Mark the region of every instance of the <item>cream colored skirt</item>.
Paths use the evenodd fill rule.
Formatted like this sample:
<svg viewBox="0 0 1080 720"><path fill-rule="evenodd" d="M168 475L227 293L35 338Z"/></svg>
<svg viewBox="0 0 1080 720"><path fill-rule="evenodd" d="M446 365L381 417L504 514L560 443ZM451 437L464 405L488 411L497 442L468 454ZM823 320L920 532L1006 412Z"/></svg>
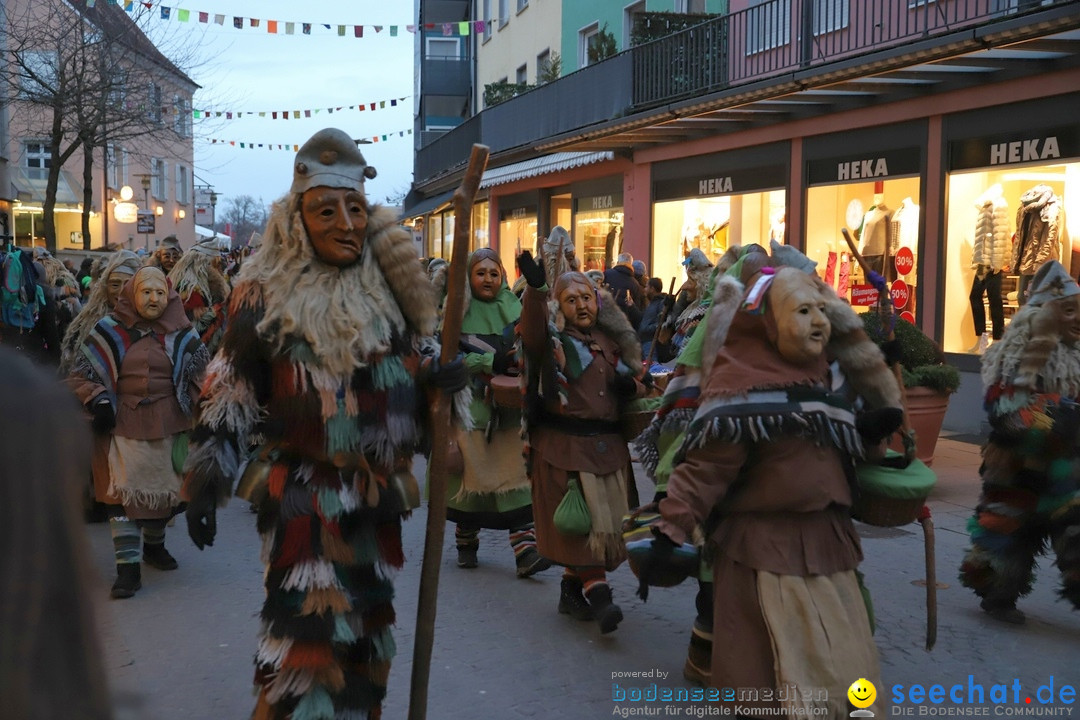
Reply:
<svg viewBox="0 0 1080 720"><path fill-rule="evenodd" d="M852 683L864 678L874 684L879 697L869 709L879 718L884 716L880 697L882 691L878 655L870 630L869 621L854 571L839 572L829 576L805 577L775 574L758 570L756 574L758 594L762 613L769 632L775 663L775 679L777 689L796 687L799 693L788 693L788 717L823 717L806 713L828 707L826 718L848 718L847 692Z"/></svg>
<svg viewBox="0 0 1080 720"><path fill-rule="evenodd" d="M136 440L113 435L109 451L110 495L120 498L125 508L136 508L150 512L138 513L138 517L167 517L171 508L177 505L181 478L173 469L172 453L174 437L152 440Z"/></svg>

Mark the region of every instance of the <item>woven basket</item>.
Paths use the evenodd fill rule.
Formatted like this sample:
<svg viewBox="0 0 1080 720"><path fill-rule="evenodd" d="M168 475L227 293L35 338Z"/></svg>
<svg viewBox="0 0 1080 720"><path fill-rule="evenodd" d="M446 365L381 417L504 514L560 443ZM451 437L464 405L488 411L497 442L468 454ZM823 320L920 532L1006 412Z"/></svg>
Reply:
<svg viewBox="0 0 1080 720"><path fill-rule="evenodd" d="M855 519L867 524L882 527L895 527L908 524L916 521L926 501L926 497L919 498L903 499L874 494L862 491L852 510L852 515Z"/></svg>
<svg viewBox="0 0 1080 720"><path fill-rule="evenodd" d="M655 415L655 410L646 410L648 411L623 412L620 416L621 431L624 439L628 442L632 441L646 429Z"/></svg>
<svg viewBox="0 0 1080 720"><path fill-rule="evenodd" d="M492 377L490 384L493 399L496 405L511 408L523 408L523 397L518 378L514 376L501 375L497 375Z"/></svg>

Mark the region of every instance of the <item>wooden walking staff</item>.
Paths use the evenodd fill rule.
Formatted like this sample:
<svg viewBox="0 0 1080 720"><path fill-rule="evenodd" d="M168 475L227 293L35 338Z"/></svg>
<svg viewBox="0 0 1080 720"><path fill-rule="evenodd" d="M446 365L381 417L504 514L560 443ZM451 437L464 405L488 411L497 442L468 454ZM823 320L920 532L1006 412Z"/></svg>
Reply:
<svg viewBox="0 0 1080 720"><path fill-rule="evenodd" d="M925 555L926 577L926 604L927 618L926 641L925 647L928 652L936 643L937 625L935 537L932 518L929 508L924 505L917 518L923 528ZM916 439L910 425L904 393L902 373L899 363L893 363L892 368L901 392L901 399L903 412L901 427L906 457L909 463L914 456ZM868 277L871 269L856 248L854 241L846 227L840 229L852 255ZM887 291L879 299L879 305L882 310L887 308L890 315L895 314L891 297ZM895 340L894 324L890 321L885 341Z"/></svg>
<svg viewBox="0 0 1080 720"><path fill-rule="evenodd" d="M433 438L428 470L428 511L418 601L408 720L425 720L431 656L433 646L439 576L446 518L447 459L453 395L438 389L434 398L431 423ZM464 305L464 297L471 231L471 211L475 195L488 160L489 147L474 143L461 186L455 191L452 200L455 221L454 242L448 276L441 342L440 364L446 366L457 356Z"/></svg>

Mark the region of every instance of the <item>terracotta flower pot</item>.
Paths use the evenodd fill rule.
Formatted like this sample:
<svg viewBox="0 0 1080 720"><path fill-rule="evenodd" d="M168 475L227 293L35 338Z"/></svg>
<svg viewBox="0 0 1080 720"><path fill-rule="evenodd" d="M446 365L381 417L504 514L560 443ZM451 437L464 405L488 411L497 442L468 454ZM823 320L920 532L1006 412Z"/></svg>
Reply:
<svg viewBox="0 0 1080 720"><path fill-rule="evenodd" d="M909 421L916 435L916 457L928 466L932 464L937 441L948 406L949 394L922 387L905 388L905 400ZM904 451L898 434L894 435L889 447L900 452Z"/></svg>

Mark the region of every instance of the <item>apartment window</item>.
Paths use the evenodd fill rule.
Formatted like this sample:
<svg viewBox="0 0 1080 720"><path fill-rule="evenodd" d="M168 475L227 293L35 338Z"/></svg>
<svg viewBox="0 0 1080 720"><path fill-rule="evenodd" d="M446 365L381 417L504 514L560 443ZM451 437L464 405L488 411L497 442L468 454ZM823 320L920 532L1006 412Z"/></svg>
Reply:
<svg viewBox="0 0 1080 720"><path fill-rule="evenodd" d="M634 25L634 18L637 14L646 12L646 4L645 0L640 0L624 8L623 33L623 39L622 48L631 48L631 36Z"/></svg>
<svg viewBox="0 0 1080 720"><path fill-rule="evenodd" d="M817 35L833 32L847 27L849 23L849 0L815 0L813 7L813 33Z"/></svg>
<svg viewBox="0 0 1080 720"><path fill-rule="evenodd" d="M509 20L509 9L508 11L509 0L498 0L499 4L499 26L500 28L506 25Z"/></svg>
<svg viewBox="0 0 1080 720"><path fill-rule="evenodd" d="M747 34L746 45L748 54L762 51L787 45L790 41L790 0L750 0L751 6L747 12Z"/></svg>
<svg viewBox="0 0 1080 720"><path fill-rule="evenodd" d="M546 49L536 56L536 81L538 85L545 82L544 77L550 69L550 49Z"/></svg>
<svg viewBox="0 0 1080 720"><path fill-rule="evenodd" d="M674 5L674 13L688 13L688 0L675 0Z"/></svg>
<svg viewBox="0 0 1080 720"><path fill-rule="evenodd" d="M190 170L186 166L178 164L176 167L176 199L177 203L186 205L190 203L191 199L191 187Z"/></svg>
<svg viewBox="0 0 1080 720"><path fill-rule="evenodd" d="M106 146L105 151L105 170L106 184L108 188L117 189L121 188L117 154L117 148L111 144Z"/></svg>
<svg viewBox="0 0 1080 720"><path fill-rule="evenodd" d="M460 54L460 47L458 39L454 38L427 38L427 58L458 58Z"/></svg>
<svg viewBox="0 0 1080 720"><path fill-rule="evenodd" d="M168 200L167 187L167 164L164 160L157 158L152 158L150 163L151 183L151 194L155 199L164 200Z"/></svg>
<svg viewBox="0 0 1080 720"><path fill-rule="evenodd" d="M158 123L162 123L162 87L151 82L148 86L147 105L147 119Z"/></svg>
<svg viewBox="0 0 1080 720"><path fill-rule="evenodd" d="M523 11L523 10L527 8L529 3L528 0L517 0L517 12L519 13Z"/></svg>
<svg viewBox="0 0 1080 720"><path fill-rule="evenodd" d="M190 102L179 95L175 95L173 104L174 118L174 131L181 137L186 137L190 136L191 122L191 113Z"/></svg>
<svg viewBox="0 0 1080 720"><path fill-rule="evenodd" d="M492 18L491 9L491 0L483 0L482 20L484 21L483 38L486 42L491 36L491 22Z"/></svg>
<svg viewBox="0 0 1080 720"><path fill-rule="evenodd" d="M518 67L516 71L516 82L520 84L527 84L528 81L527 76L527 65L523 65Z"/></svg>
<svg viewBox="0 0 1080 720"><path fill-rule="evenodd" d="M599 27L598 23L594 23L579 32L579 67L586 67L589 63L589 49L595 45L599 38Z"/></svg>
<svg viewBox="0 0 1080 720"><path fill-rule="evenodd" d="M24 159L25 167L42 170L48 169L51 165L51 148L46 142L32 141L24 142ZM44 177L44 173L40 176Z"/></svg>
<svg viewBox="0 0 1080 720"><path fill-rule="evenodd" d="M16 70L20 75L20 86L24 96L32 96L37 97L46 96L54 92L57 78L57 67L56 53L48 51L25 51L20 54L22 66Z"/></svg>

